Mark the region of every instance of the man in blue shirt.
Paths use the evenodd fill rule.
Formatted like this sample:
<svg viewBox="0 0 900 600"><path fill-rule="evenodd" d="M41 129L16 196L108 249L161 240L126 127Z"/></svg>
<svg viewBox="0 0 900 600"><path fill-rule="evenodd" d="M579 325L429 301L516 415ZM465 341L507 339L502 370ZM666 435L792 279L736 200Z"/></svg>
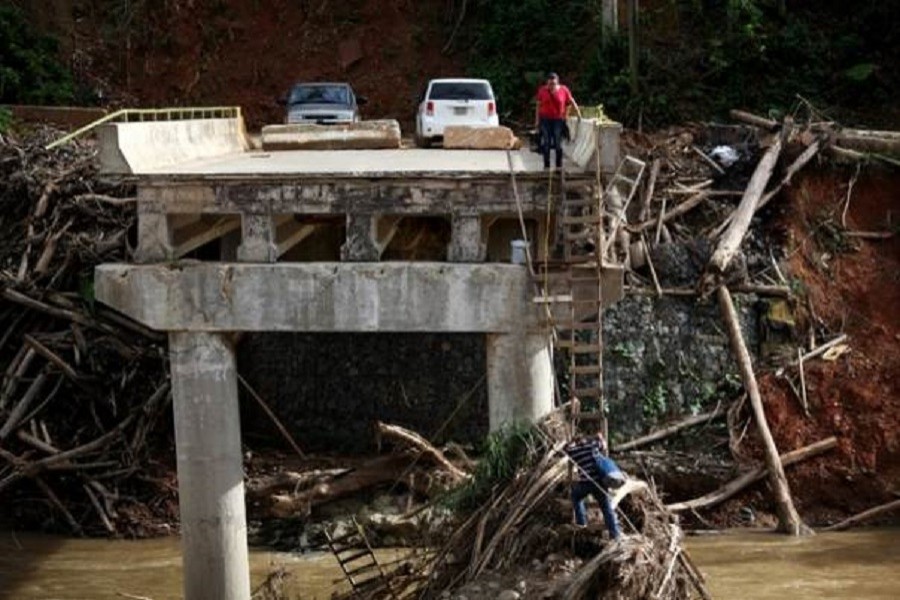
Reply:
<svg viewBox="0 0 900 600"><path fill-rule="evenodd" d="M603 435L599 432L594 436L584 437L567 445L563 450L576 465L577 479L572 488L572 498L577 526L585 526L587 522L584 501L588 495L593 495L600 505L606 526L612 539L617 539L620 535L617 518L610 501L609 494L610 490L620 487L625 481L625 477L618 467L607 455L607 449Z"/></svg>

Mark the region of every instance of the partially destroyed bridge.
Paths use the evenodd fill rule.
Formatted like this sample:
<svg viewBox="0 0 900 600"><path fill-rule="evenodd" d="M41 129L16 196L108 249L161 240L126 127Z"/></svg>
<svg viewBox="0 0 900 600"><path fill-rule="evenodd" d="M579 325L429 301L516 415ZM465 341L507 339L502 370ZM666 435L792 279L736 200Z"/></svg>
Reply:
<svg viewBox="0 0 900 600"><path fill-rule="evenodd" d="M553 343L571 351L570 387L581 396L603 398L599 310L622 296L622 269L596 259L597 249L610 247L603 239L605 214L600 210L599 171L611 176L620 165L617 124L578 123L565 176L548 176L537 155L517 150L302 150L270 152L250 149L239 114L216 118L110 123L100 131L103 170L135 180L137 186L138 238L134 264L106 264L96 269L95 284L97 299L151 328L169 333L184 558L186 599L249 599L249 585L237 379L233 334L241 332L297 332L476 333L485 334L489 422L492 430L510 422L536 419L550 411L554 404ZM449 240L441 261L382 261L404 221L435 218L449 224ZM525 265L511 263L510 242L525 238L532 242ZM641 173L631 178L614 175L633 189Z"/></svg>

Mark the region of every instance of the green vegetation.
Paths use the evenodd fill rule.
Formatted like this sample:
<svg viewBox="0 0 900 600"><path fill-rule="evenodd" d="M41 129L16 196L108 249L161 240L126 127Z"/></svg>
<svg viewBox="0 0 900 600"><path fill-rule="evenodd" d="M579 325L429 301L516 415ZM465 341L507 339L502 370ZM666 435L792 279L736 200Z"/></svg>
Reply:
<svg viewBox="0 0 900 600"><path fill-rule="evenodd" d="M4 133L9 130L13 120L13 116L11 111L4 107L0 106L0 134Z"/></svg>
<svg viewBox="0 0 900 600"><path fill-rule="evenodd" d="M467 510L473 509L484 503L494 491L510 481L520 467L535 455L531 450L537 446L538 431L529 424L521 423L507 426L488 435L485 441L479 461L471 481L465 486L452 491L445 500L453 508Z"/></svg>
<svg viewBox="0 0 900 600"><path fill-rule="evenodd" d="M877 107L893 100L900 75L891 65L900 64L900 28L896 28L895 3L821 1L813 3L787 3L780 0L672 0L641 3L639 18L639 66L637 94L631 91L626 31L603 43L599 0L560 2L549 0L480 0L469 14L470 73L492 79L505 114L528 122L531 118L531 96L547 70L558 71L583 105L602 103L608 114L631 125L660 126L674 122L725 115L728 109L739 107L777 116L790 110L800 94L818 106L881 114Z"/></svg>
<svg viewBox="0 0 900 600"><path fill-rule="evenodd" d="M57 46L54 39L36 33L17 8L9 6L0 6L0 103L62 104L71 101L74 91L71 74L57 61Z"/></svg>

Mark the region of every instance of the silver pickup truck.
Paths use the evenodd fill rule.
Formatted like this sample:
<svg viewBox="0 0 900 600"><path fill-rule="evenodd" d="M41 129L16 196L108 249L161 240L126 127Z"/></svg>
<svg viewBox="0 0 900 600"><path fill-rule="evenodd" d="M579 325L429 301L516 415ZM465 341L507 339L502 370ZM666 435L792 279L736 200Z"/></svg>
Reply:
<svg viewBox="0 0 900 600"><path fill-rule="evenodd" d="M299 83L293 86L284 103L287 109L286 120L287 124L302 123L329 124L356 122L360 120L359 106L367 102L365 97L357 96L350 85L346 83Z"/></svg>

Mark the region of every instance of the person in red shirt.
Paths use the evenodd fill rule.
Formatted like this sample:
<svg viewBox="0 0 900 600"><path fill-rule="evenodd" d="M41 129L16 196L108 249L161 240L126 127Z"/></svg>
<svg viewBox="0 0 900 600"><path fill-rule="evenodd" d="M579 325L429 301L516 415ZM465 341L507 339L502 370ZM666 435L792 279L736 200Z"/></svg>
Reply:
<svg viewBox="0 0 900 600"><path fill-rule="evenodd" d="M558 75L552 72L547 75L546 84L538 89L536 97L537 103L535 121L535 126L540 129L541 147L545 169L550 169L550 150L555 147L556 153L556 169L562 169L562 138L568 106L572 106L580 119L581 112L568 87L560 84Z"/></svg>

